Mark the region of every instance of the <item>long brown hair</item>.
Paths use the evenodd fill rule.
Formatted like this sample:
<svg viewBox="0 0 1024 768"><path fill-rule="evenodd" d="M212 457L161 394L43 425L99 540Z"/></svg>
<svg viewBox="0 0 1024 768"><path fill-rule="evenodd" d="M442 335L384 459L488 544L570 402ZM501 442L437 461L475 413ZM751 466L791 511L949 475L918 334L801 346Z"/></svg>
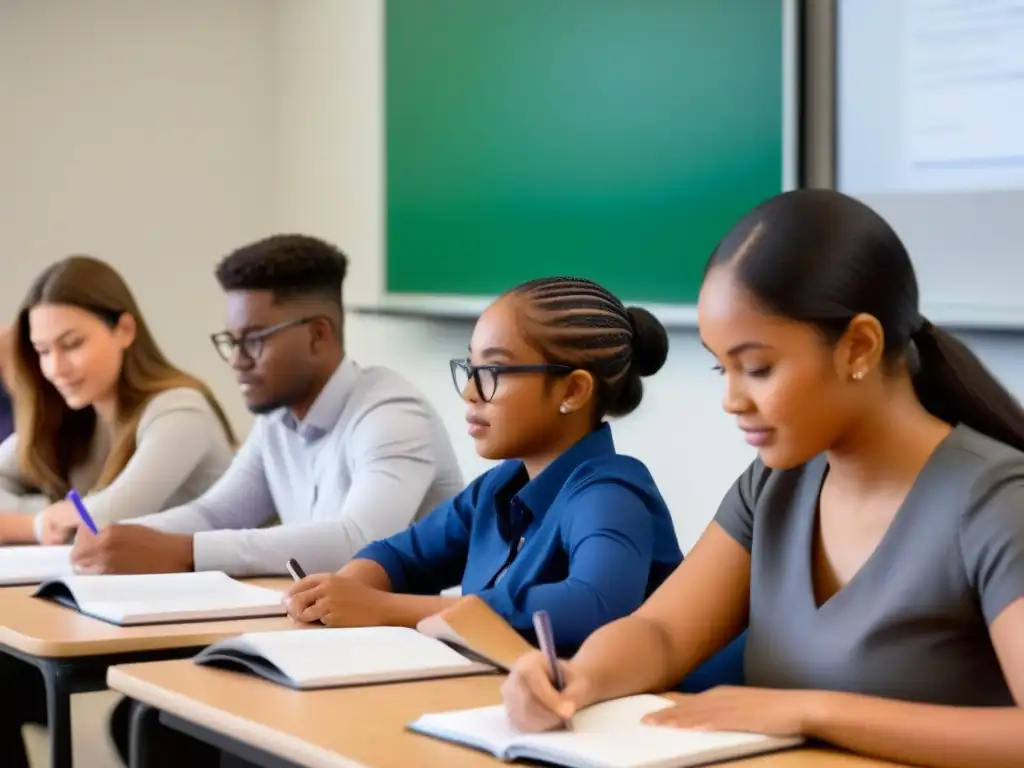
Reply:
<svg viewBox="0 0 1024 768"><path fill-rule="evenodd" d="M203 393L220 422L232 446L237 442L228 419L210 389L203 382L173 366L159 348L141 314L135 299L118 271L102 261L87 256L73 256L52 264L38 277L27 293L12 330L8 380L12 384L19 467L26 480L55 500L68 493L72 469L87 460L96 427L96 413L91 407L73 411L42 373L38 356L30 341L29 310L41 304L70 305L89 312L113 329L124 313L135 318L136 331L133 343L125 350L117 388L117 417L111 447L93 491L109 485L122 471L136 450L136 431L145 405L156 395L174 388L193 388Z"/></svg>

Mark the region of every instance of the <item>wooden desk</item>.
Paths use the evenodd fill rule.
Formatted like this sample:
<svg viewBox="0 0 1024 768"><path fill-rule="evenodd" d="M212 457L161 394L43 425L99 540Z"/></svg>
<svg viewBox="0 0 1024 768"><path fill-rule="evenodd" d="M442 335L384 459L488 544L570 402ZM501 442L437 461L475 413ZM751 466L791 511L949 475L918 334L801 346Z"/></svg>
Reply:
<svg viewBox="0 0 1024 768"><path fill-rule="evenodd" d="M265 768L407 768L412 765L424 768L495 768L503 764L486 754L406 731L404 726L425 712L499 704L501 676L489 676L321 691L297 692L248 675L198 666L187 660L111 667L107 684L137 701L132 734L133 768L151 768L178 765L159 738L164 727L181 731ZM826 750L801 749L718 765L748 768L894 768L894 764L880 762Z"/></svg>
<svg viewBox="0 0 1024 768"><path fill-rule="evenodd" d="M193 656L198 650L218 640L245 632L295 628L294 622L286 617L146 626L123 628L89 617L52 602L30 597L35 587L8 587L0 590L0 652L20 659L39 669L45 685L51 744L51 768L68 768L72 765L71 744L70 694L105 689L107 667L117 663ZM292 580L283 578L252 580L254 584L283 590Z"/></svg>

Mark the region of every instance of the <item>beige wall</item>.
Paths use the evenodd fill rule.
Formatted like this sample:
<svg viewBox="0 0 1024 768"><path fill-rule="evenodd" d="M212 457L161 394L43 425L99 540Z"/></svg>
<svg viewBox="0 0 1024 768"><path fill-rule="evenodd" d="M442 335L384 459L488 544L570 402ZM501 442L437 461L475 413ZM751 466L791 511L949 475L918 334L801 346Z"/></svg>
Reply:
<svg viewBox="0 0 1024 768"><path fill-rule="evenodd" d="M347 298L372 298L380 288L383 244L381 0L178 0L174 4L97 0L79 4L0 0L0 106L0 308L12 307L32 275L47 261L73 251L88 251L109 259L125 271L168 353L215 385L240 427L247 424L230 379L205 339L221 322L221 301L209 271L218 257L242 241L280 230L302 231L332 239L353 258ZM722 494L753 455L720 408L720 384L694 332L675 332L668 366L652 380L642 409L615 427L619 446L647 461L672 507L683 546L689 547L712 515ZM465 349L471 327L465 323L351 316L348 325L349 350L363 363L385 363L405 373L425 390L445 416L468 474L485 468L465 434L461 405L448 379L447 359ZM808 147L815 183L828 183L830 96L828 18L816 18L813 143ZM1020 337L972 337L971 342L1019 394L1024 388Z"/></svg>
<svg viewBox="0 0 1024 768"><path fill-rule="evenodd" d="M30 281L45 264L68 254L85 252L109 260L124 273L165 351L178 363L206 379L223 394L226 407L242 424L243 416L226 371L205 337L221 323L220 297L210 271L217 257L244 240L272 229L276 207L274 40L277 7L274 0L184 0L138 3L122 0L53 3L28 0L0 0L0 245L0 312L9 317Z"/></svg>

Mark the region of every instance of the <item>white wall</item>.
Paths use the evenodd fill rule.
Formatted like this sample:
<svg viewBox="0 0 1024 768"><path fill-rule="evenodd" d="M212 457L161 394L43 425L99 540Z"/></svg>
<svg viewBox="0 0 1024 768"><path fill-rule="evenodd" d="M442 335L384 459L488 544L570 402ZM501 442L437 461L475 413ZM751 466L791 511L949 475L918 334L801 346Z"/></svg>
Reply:
<svg viewBox="0 0 1024 768"><path fill-rule="evenodd" d="M284 96L281 120L283 226L319 234L341 245L352 257L352 273L345 292L348 299L378 296L383 278L384 191L383 186L382 17L380 0L306 0L281 5L280 51ZM652 379L641 410L616 425L615 432L620 449L637 455L649 465L674 512L683 546L691 545L715 509L722 494L752 455L719 407L720 393L711 360L692 333L673 334L671 359L664 370ZM445 417L467 474L475 474L487 466L475 453L465 430L462 404L450 382L447 360L464 352L472 325L453 321L411 320L350 315L348 322L348 347L361 362L385 364L403 372L423 387Z"/></svg>
<svg viewBox="0 0 1024 768"><path fill-rule="evenodd" d="M49 3L32 0L0 0L0 231L0 317L9 318L30 282L45 264L72 253L88 253L108 260L124 273L166 353L180 365L209 381L224 397L225 405L241 426L247 423L228 374L206 338L222 324L221 299L211 271L216 260L231 248L270 229L277 204L274 59L275 0L182 0L140 3L118 0Z"/></svg>
<svg viewBox="0 0 1024 768"><path fill-rule="evenodd" d="M312 232L333 240L351 253L353 266L346 297L376 297L382 285L384 214L383 166L382 7L380 0L306 0L282 5L279 43L285 102L280 124L284 226ZM695 332L673 332L670 358L666 368L651 380L642 409L615 425L618 447L643 459L651 469L673 511L682 545L688 549L713 515L720 498L753 455L720 407L721 387ZM353 316L348 321L349 348L362 362L387 364L419 382L444 415L468 474L485 468L465 434L462 405L449 381L446 360L464 350L472 327L465 323ZM1024 394L1024 344L1019 336L971 336L971 344L1018 395ZM827 72L832 46L826 3L818 3L811 33L822 43L813 47L815 72ZM830 130L830 83L824 78L815 79L815 138ZM807 152L814 181L828 181L831 146L826 138Z"/></svg>
<svg viewBox="0 0 1024 768"><path fill-rule="evenodd" d="M31 0L0 0L0 295L0 312L19 300L28 280L48 261L74 251L88 251L111 260L125 272L168 353L215 386L241 428L248 424L229 376L208 345L205 335L221 326L222 303L210 271L217 258L244 241L278 230L302 231L332 240L349 252L352 262L347 299L375 297L382 286L383 233L381 1L377 0L180 0L174 3L136 3L129 0L92 0L88 3L42 3ZM687 549L713 514L721 495L753 455L719 407L720 385L694 332L677 332L667 368L652 380L642 409L615 427L619 446L647 461L674 511L681 541ZM348 320L348 346L358 361L390 365L418 382L444 414L468 475L485 468L465 434L461 404L448 379L447 360L464 350L471 330L467 323L388 319L356 315ZM1024 391L1024 359L1020 337L978 336L970 341L1019 395ZM828 141L819 130L808 155L817 165L811 178L827 181ZM815 86L817 122L827 129L829 85L824 77ZM823 16L812 31L821 36L829 20ZM830 55L827 44L815 46L815 57Z"/></svg>

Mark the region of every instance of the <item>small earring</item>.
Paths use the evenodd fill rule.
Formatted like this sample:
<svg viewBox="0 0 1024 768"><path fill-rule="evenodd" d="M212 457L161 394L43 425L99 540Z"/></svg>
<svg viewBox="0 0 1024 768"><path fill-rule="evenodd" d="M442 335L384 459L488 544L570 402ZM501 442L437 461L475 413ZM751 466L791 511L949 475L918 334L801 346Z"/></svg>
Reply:
<svg viewBox="0 0 1024 768"><path fill-rule="evenodd" d="M859 370L852 373L852 378L857 381L863 380L865 373L863 370Z"/></svg>
<svg viewBox="0 0 1024 768"><path fill-rule="evenodd" d="M564 415L569 413L569 407L566 403L562 403L559 408L559 412Z"/></svg>

